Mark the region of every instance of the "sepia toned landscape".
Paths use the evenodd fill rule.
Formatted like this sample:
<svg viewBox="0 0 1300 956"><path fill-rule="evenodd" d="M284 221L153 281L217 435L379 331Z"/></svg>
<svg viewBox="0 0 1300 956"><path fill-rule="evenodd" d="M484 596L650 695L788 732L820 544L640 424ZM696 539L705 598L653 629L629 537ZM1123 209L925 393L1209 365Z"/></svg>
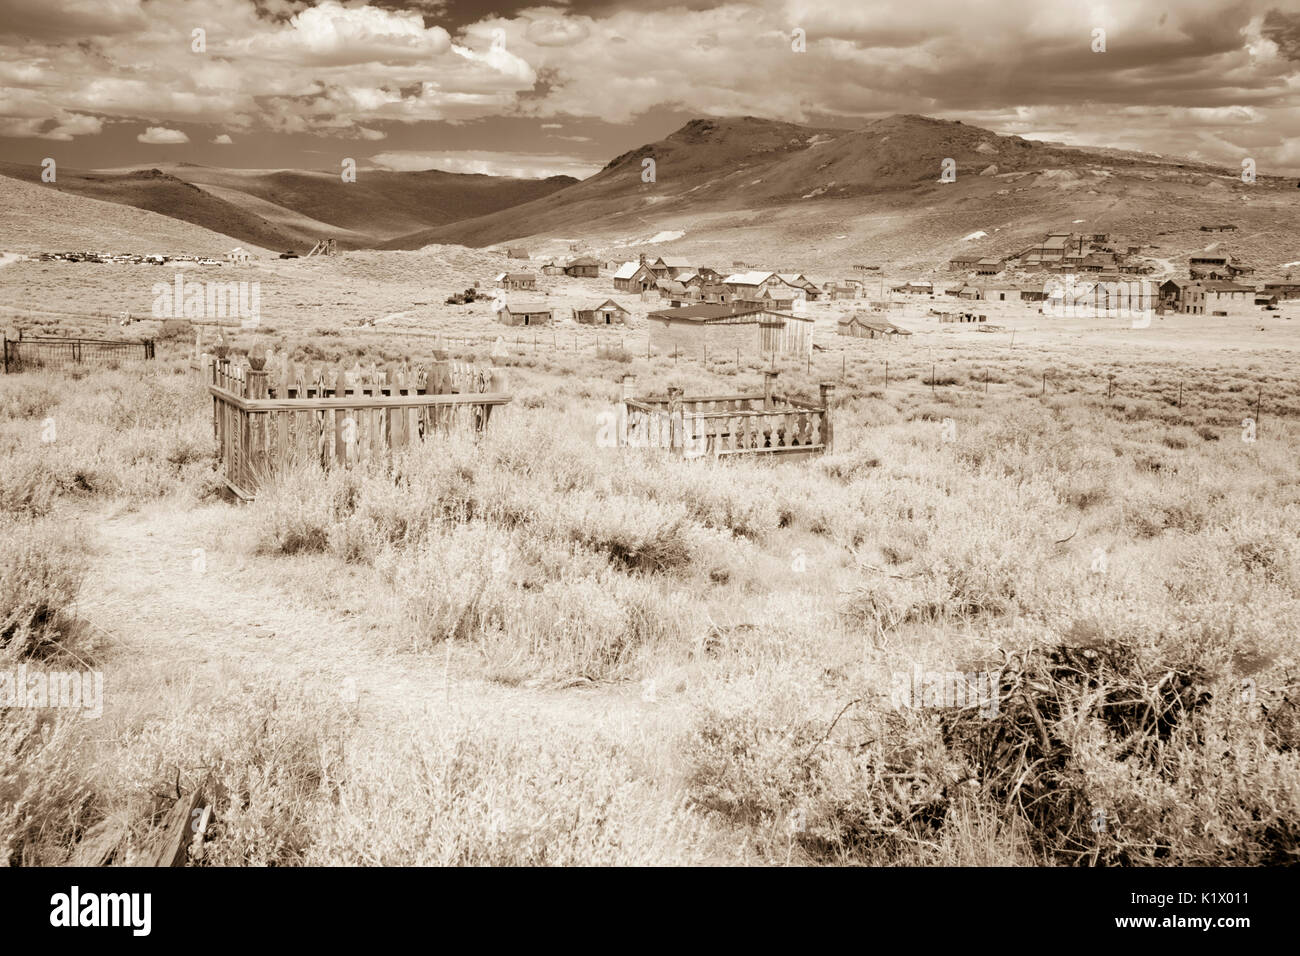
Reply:
<svg viewBox="0 0 1300 956"><path fill-rule="evenodd" d="M365 162L365 143L311 167L154 160L46 166L15 149L0 156L0 679L0 859L12 866L837 865L900 866L1270 866L1295 864L1300 848L1300 470L1300 164L1073 143L904 110L813 122L699 109L671 132L614 155L585 177L385 168ZM1249 21L1291 59L1299 21L1279 10Z"/></svg>

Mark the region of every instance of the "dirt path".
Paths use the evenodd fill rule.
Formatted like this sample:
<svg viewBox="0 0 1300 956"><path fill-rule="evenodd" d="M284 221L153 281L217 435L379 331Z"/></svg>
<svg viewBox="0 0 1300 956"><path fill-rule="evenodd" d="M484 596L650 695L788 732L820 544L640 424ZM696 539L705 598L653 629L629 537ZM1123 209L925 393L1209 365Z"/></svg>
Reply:
<svg viewBox="0 0 1300 956"><path fill-rule="evenodd" d="M223 672L269 675L341 700L356 700L360 719L390 727L403 717L450 708L463 712L491 709L495 717L511 713L523 720L589 727L635 719L641 722L667 709L663 703L646 704L632 684L555 690L509 687L464 675L466 651L418 654L394 651L376 623L314 604L285 584L285 571L274 564L287 561L212 548L214 530L238 518L239 511L218 503L187 510L165 506L96 517L95 550L77 607L102 638L97 654L107 672L126 662L148 659L169 672L216 679ZM194 549L204 549L204 571L194 569ZM112 704L111 679L106 703Z"/></svg>

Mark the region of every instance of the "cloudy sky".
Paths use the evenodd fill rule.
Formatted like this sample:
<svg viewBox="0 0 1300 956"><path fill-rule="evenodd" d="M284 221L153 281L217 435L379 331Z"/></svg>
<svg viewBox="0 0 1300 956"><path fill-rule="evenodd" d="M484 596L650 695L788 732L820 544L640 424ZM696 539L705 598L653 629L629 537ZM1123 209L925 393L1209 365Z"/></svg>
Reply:
<svg viewBox="0 0 1300 956"><path fill-rule="evenodd" d="M751 115L840 128L899 111L928 114L1034 138L1171 153L1236 166L1249 155L1261 174L1300 174L1300 4L1295 0L906 0L751 0L720 4L658 0L574 0L543 5L496 0L0 0L0 160L100 168L178 161L220 166L337 169L345 156L361 165L533 176L590 174L621 152L662 137L693 117Z"/></svg>

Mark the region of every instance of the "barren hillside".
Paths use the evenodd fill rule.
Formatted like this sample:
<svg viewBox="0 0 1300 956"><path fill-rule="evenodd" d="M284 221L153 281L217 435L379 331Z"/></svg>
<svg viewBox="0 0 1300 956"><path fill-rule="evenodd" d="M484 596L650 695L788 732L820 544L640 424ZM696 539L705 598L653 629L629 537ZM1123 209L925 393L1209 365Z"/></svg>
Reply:
<svg viewBox="0 0 1300 956"><path fill-rule="evenodd" d="M344 183L338 173L294 170L241 170L171 163L162 167L95 170L59 169L55 189L153 211L229 235L244 243L280 250L292 248L303 252L321 238L334 238L342 248L369 248L398 235L489 213L546 195L575 182L570 177L530 180L430 171L398 172L361 168L356 182ZM0 163L0 174L40 184L39 167Z"/></svg>
<svg viewBox="0 0 1300 956"><path fill-rule="evenodd" d="M813 129L752 119L694 121L666 139L616 158L600 173L557 194L499 213L420 233L417 240L483 245L521 239L537 250L563 250L569 237L580 234L592 247L614 255L670 250L726 266L737 258L803 270L850 270L855 264L878 264L889 270L922 273L940 269L959 251L1009 254L1054 228L1107 231L1142 245L1151 258L1177 260L1216 241L1264 273L1300 258L1300 218L1294 214L1300 195L1292 181L1264 176L1248 186L1234 171L1140 154L1042 144L957 123L916 116L893 116L852 131ZM1237 224L1236 234L1200 233L1201 223ZM956 161L956 181L939 182L944 158ZM655 158L656 182L640 181L645 158Z"/></svg>
<svg viewBox="0 0 1300 956"><path fill-rule="evenodd" d="M22 252L99 250L117 252L221 255L240 243L254 254L264 254L268 251L256 245L204 227L150 211L62 191L46 185L30 183L0 175L0 234L6 251Z"/></svg>

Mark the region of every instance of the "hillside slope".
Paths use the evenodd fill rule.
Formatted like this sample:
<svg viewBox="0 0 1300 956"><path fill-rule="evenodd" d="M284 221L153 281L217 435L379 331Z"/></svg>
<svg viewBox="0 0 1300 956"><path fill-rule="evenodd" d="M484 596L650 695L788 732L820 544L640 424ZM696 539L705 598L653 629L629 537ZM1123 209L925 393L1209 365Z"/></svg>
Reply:
<svg viewBox="0 0 1300 956"><path fill-rule="evenodd" d="M250 244L277 249L296 248L304 251L320 239L333 237L341 248L368 248L413 231L487 214L544 196L575 183L571 177L530 180L430 171L402 172L361 169L356 182L345 184L337 173L288 170L234 170L186 164L166 164L161 167L94 170L59 168L57 182L49 185L61 191L145 209L208 228ZM40 167L0 163L0 174L39 184Z"/></svg>
<svg viewBox="0 0 1300 956"><path fill-rule="evenodd" d="M1179 258L1216 240L1227 242L1230 251L1264 270L1300 258L1300 218L1294 215L1298 195L1293 182L1264 177L1247 186L1234 171L1142 154L1045 144L958 123L910 115L883 118L855 130L820 130L753 119L693 121L667 138L618 157L598 174L557 194L496 214L432 229L390 244L398 247L410 240L486 245L519 239L543 255L564 250L574 234L612 255L671 250L725 267L738 258L793 269L838 269L849 275L854 264L875 264L905 271L934 271L956 253L1007 254L1057 228L1115 233L1147 248L1154 258ZM1237 234L1199 233L1200 223L1237 223ZM641 182L642 159L656 159L656 183ZM956 182L939 183L944 158L956 162Z"/></svg>
<svg viewBox="0 0 1300 956"><path fill-rule="evenodd" d="M187 254L220 256L238 244L255 254L264 255L269 251L258 245L197 225L153 212L8 177L0 175L0 239L6 251L33 253L48 251L94 251Z"/></svg>

